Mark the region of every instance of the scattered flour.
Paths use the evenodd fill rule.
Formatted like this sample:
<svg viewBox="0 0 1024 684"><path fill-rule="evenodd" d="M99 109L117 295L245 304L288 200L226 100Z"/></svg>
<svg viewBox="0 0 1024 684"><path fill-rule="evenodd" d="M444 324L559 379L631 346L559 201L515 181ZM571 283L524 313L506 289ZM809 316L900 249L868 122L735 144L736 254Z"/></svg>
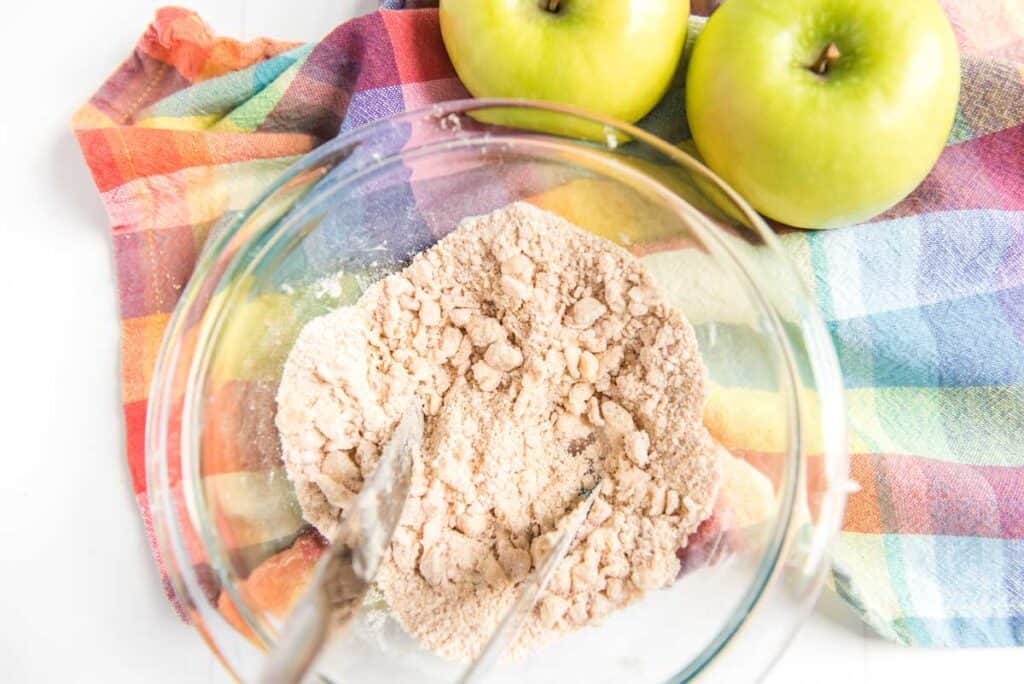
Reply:
<svg viewBox="0 0 1024 684"><path fill-rule="evenodd" d="M279 390L277 419L287 469L307 520L328 536L377 463L382 448L412 397L419 397L426 411L424 444L402 520L377 582L394 615L417 640L444 656L465 661L476 655L516 596L518 584L543 560L565 516L599 477L603 488L582 530L518 640L515 651L537 647L561 633L586 625L670 582L680 571L676 551L710 512L719 478L713 443L701 424L706 378L692 329L680 313L668 305L642 265L625 251L529 204L516 203L487 215L469 218L432 248L418 255L408 268L371 286L356 305L341 308L306 325L288 358Z"/></svg>

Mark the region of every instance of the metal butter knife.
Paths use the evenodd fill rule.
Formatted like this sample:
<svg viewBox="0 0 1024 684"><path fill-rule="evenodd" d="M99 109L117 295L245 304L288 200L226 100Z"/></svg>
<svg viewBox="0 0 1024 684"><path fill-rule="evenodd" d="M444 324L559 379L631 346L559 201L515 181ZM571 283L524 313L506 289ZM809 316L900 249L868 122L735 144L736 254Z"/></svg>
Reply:
<svg viewBox="0 0 1024 684"><path fill-rule="evenodd" d="M601 481L596 485L570 515L570 519L542 565L524 583L517 599L501 621L485 647L460 680L460 684L474 684L481 681L497 662L506 648L513 640L531 613L539 598L545 590L560 562L566 555L587 516L601 489Z"/></svg>
<svg viewBox="0 0 1024 684"><path fill-rule="evenodd" d="M260 680L261 684L296 684L302 681L323 646L330 630L344 628L352 620L374 578L403 511L410 485L412 469L412 453L422 442L424 418L420 401L412 401L385 447L378 465L345 515L332 543L318 562L310 585L293 608L268 659ZM353 545L341 540L358 540Z"/></svg>

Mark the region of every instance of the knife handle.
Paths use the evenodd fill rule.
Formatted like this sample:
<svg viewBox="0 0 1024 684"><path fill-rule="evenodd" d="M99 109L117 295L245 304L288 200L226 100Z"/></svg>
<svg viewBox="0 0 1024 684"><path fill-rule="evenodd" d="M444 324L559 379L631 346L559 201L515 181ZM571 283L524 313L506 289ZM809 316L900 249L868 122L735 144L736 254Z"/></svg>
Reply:
<svg viewBox="0 0 1024 684"><path fill-rule="evenodd" d="M263 672L259 680L260 684L300 684L316 658L324 643L330 618L330 603L321 591L305 592L292 610L282 630L277 643L269 655Z"/></svg>

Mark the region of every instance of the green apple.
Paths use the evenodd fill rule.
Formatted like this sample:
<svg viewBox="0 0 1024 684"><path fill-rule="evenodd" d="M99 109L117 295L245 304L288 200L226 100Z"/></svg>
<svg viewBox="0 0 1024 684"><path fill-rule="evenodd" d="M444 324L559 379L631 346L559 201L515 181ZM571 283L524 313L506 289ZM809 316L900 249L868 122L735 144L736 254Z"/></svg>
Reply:
<svg viewBox="0 0 1024 684"><path fill-rule="evenodd" d="M959 53L951 26L935 0L729 0L710 17L692 52L687 73L686 111L697 148L707 164L763 214L792 226L826 228L865 220L889 208L910 193L934 166L954 122L960 83Z"/></svg>
<svg viewBox="0 0 1024 684"><path fill-rule="evenodd" d="M688 0L440 0L439 19L444 44L460 79L474 96L523 98L568 104L632 123L648 113L664 94L679 63L685 40L689 7ZM603 140L603 127L547 112L524 112L505 109L489 111L479 117L495 123Z"/></svg>

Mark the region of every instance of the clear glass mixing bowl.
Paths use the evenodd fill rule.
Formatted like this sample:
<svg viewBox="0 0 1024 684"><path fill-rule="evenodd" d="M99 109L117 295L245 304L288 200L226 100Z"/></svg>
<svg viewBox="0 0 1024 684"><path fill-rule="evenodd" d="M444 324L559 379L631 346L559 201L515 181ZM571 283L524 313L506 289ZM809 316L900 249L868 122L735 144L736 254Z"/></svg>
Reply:
<svg viewBox="0 0 1024 684"><path fill-rule="evenodd" d="M274 423L274 396L284 358L302 324L338 305L352 303L369 284L398 268L456 226L458 220L524 199L622 245L643 259L671 300L693 323L712 383L704 422L731 459L717 512L680 552L682 574L674 585L525 659L499 667L492 681L567 682L756 681L775 660L813 603L826 570L828 545L841 520L848 465L840 378L830 339L805 288L767 226L736 193L684 151L631 126L544 103L475 100L454 102L392 117L342 135L304 157L279 178L254 205L214 232L171 320L158 361L148 414L147 472L154 531L175 599L233 676L252 682L289 606L321 549L321 541L303 524L290 482L283 473ZM455 682L463 668L420 649L379 604L366 605L350 632L331 643L318 667L324 680L343 682ZM551 110L604 125L606 145L487 125L473 117L500 109Z"/></svg>

